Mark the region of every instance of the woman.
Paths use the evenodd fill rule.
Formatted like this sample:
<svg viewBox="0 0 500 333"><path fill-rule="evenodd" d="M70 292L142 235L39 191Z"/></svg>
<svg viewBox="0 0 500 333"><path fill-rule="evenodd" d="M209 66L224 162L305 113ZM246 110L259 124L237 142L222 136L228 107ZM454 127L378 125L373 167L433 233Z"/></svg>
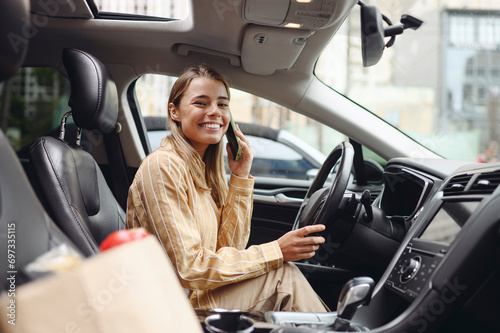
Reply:
<svg viewBox="0 0 500 333"><path fill-rule="evenodd" d="M277 310L316 312L328 310L295 266L287 262L312 257L325 238L317 236L307 237L310 233L324 231L323 225L309 226L286 234L276 241L244 249L249 237L253 198L254 179L249 174L253 158L253 154L243 133L237 128L236 135L241 139L242 155L236 163L227 146L229 168L232 172L228 187L224 167L222 138L230 125L229 87L224 77L209 65L198 65L186 69L175 83L170 94L168 119L172 134L162 140L161 146L144 160L137 172L129 191L127 213L127 227L132 228L141 226L158 237L173 264L182 285L190 291L190 299L195 309L220 308L260 311Z"/></svg>

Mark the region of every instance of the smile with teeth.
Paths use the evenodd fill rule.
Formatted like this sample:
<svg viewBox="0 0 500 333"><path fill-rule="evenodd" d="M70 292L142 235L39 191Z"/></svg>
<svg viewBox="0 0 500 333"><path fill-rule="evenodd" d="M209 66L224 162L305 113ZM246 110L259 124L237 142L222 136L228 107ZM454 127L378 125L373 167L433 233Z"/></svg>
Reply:
<svg viewBox="0 0 500 333"><path fill-rule="evenodd" d="M201 127L212 130L217 130L221 128L221 125L220 124L210 123L204 123L200 125Z"/></svg>

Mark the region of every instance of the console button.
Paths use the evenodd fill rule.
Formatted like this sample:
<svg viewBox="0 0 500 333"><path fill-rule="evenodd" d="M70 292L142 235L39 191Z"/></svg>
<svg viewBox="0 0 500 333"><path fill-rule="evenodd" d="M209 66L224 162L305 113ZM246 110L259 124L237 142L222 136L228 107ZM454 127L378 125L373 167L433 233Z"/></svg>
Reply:
<svg viewBox="0 0 500 333"><path fill-rule="evenodd" d="M408 261L405 261L401 267L400 272L401 273L400 278L401 283L405 283L412 279L417 273L421 266L421 261L422 261L421 257L417 256L412 258Z"/></svg>

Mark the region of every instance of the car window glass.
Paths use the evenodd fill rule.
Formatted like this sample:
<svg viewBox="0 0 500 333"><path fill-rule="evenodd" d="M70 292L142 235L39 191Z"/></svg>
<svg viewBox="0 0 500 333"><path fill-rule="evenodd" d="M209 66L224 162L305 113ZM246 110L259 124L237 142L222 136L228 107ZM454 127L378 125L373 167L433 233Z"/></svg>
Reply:
<svg viewBox="0 0 500 333"><path fill-rule="evenodd" d="M180 19L184 19L188 14L189 2L184 0L162 1L139 1L105 0L94 0L96 5L100 12L119 13L144 15L148 16Z"/></svg>
<svg viewBox="0 0 500 333"><path fill-rule="evenodd" d="M231 100L230 105L233 116L243 132L249 138L254 154L254 166L251 172L255 176L269 176L307 179L307 172L312 169L318 169L332 149L342 141L348 140L344 134L291 110L267 100L239 90L231 88ZM157 74L146 74L137 80L135 88L137 98L142 115L153 120L153 117L166 117L169 92L176 78ZM160 144L161 140L167 133L162 125L163 121L146 121L151 148L154 151ZM364 152L381 164L385 164L385 160L368 152Z"/></svg>
<svg viewBox="0 0 500 333"><path fill-rule="evenodd" d="M256 124L268 127L274 129L282 129L294 135L324 154L328 154L338 143L346 139L344 135L307 117L306 117L272 102L248 93L235 89L231 88L231 101L230 105L235 121L240 122ZM168 97L171 87L177 78L163 75L151 74L147 74L142 76L136 83L136 94L141 111L143 116L162 116L167 116Z"/></svg>
<svg viewBox="0 0 500 333"><path fill-rule="evenodd" d="M47 134L57 134L62 116L69 110L68 104L70 88L68 80L58 71L51 68L21 68L15 75L5 82L0 83L0 125L15 150L26 152L28 148L37 138ZM73 123L70 118L67 123Z"/></svg>
<svg viewBox="0 0 500 333"><path fill-rule="evenodd" d="M500 41L500 20L499 15L500 1L466 1L459 5L453 1L429 1L395 2L391 0L381 0L373 4L396 25L403 14L410 14L424 21L421 27L416 30L407 29L404 33L396 38L394 45L385 49L381 59L375 66L363 67L361 48L360 6L355 6L348 18L324 50L316 64L315 73L318 78L337 91L367 108L376 115L433 151L447 158L474 161L486 158L495 162L499 157L500 132L495 128L499 118L500 51L497 46Z"/></svg>

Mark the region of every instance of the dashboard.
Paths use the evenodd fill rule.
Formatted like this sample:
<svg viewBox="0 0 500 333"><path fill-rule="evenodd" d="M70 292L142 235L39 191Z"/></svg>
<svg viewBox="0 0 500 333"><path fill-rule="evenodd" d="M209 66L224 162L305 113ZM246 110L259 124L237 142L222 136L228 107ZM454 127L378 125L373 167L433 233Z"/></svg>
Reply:
<svg viewBox="0 0 500 333"><path fill-rule="evenodd" d="M425 331L451 316L446 325L458 332L481 328L487 330L498 329L500 324L493 319L485 320L486 314L477 307L493 309L486 312L497 313L491 318L497 317L499 306L490 298L491 292L499 289L493 285L498 282L498 259L495 255L500 247L498 232L500 223L500 190L496 190L500 182L500 164L471 164L448 161L415 161L400 159L387 166L384 176L385 184L384 190L377 202L380 208L384 210L389 218L399 216L406 220L409 229L397 252L377 285L370 305L360 309L353 320L369 328L386 332L399 331L418 332Z"/></svg>
<svg viewBox="0 0 500 333"><path fill-rule="evenodd" d="M379 216L378 227L366 222L363 217L367 206L355 209L357 218L350 236L342 245L343 253L372 264L383 255L391 254L383 262L383 268L368 304L358 309L350 322L352 328L361 331L392 333L401 332L500 332L500 324L498 320L500 287L500 164L482 164L447 160L415 159L398 158L390 160L384 171L384 189L371 204L374 216ZM314 332L332 332L330 325L336 320L336 314L296 313L271 312L266 314L267 321L285 326L274 332L302 332L293 329L305 326L312 327ZM406 228L401 238L395 237L394 229L398 225ZM381 228L379 224L389 225L391 228Z"/></svg>
<svg viewBox="0 0 500 333"><path fill-rule="evenodd" d="M500 331L498 316L500 312L500 217L500 164L481 164L442 160L414 160L401 158L390 160L384 171L384 189L373 203L373 207L378 209L386 215L386 222L395 225L397 220L403 223L407 229L376 285L369 304L358 309L351 321L351 326L359 331L382 332L487 332ZM329 328L335 317L330 314L291 314L273 313L271 322L289 321L300 327L301 323L316 323L315 332L332 332ZM385 247L380 238L374 238L377 247ZM292 329L281 329L276 332L296 332ZM377 250L364 252L366 258ZM360 244L359 238L352 243Z"/></svg>

